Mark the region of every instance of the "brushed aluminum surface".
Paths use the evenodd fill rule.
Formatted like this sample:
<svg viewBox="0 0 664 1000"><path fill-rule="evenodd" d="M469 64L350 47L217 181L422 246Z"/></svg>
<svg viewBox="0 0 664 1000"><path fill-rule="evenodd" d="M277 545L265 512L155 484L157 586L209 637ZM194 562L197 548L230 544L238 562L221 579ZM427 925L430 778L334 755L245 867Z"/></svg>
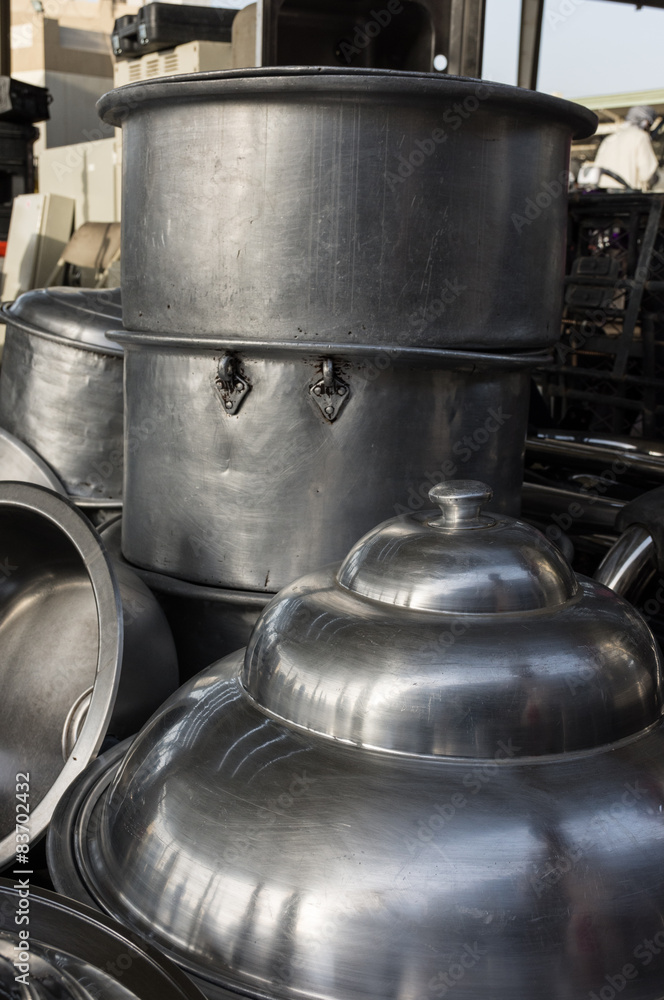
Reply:
<svg viewBox="0 0 664 1000"><path fill-rule="evenodd" d="M374 70L284 67L209 73L131 84L103 96L97 107L102 118L123 129L123 218L141 220L123 230L122 261L123 315L127 329L241 340L273 340L512 350L551 345L559 338L570 139L594 132L596 117L580 106L505 85L442 75Z"/></svg>
<svg viewBox="0 0 664 1000"><path fill-rule="evenodd" d="M149 589L125 567L113 566L95 529L70 502L48 490L22 483L0 483L0 646L2 653L0 664L2 754L0 758L0 868L9 863L15 853L16 773L30 772L30 838L34 842L43 835L59 797L73 779L96 754L107 732L119 738L134 734L178 684L177 663L168 624Z"/></svg>
<svg viewBox="0 0 664 1000"><path fill-rule="evenodd" d="M40 457L36 452L7 431L0 427L0 480L25 482L45 487L66 496L66 491L62 483L53 471Z"/></svg>
<svg viewBox="0 0 664 1000"><path fill-rule="evenodd" d="M55 471L72 497L118 499L122 497L123 451L123 360L116 344L98 345L96 329L91 343L84 339L85 329L82 319L70 337L48 330L49 315L41 316L41 327L31 325L5 307L6 336L0 380L0 425L34 450ZM122 324L119 317L108 316L108 329ZM44 308L51 305L50 300L40 305Z"/></svg>
<svg viewBox="0 0 664 1000"><path fill-rule="evenodd" d="M113 558L114 563L123 562L141 579L155 596L164 613L172 632L177 654L180 682L183 683L216 660L247 645L256 620L273 595L265 592L256 593L203 586L134 567L124 561L121 550L121 522L116 520L100 530L104 545Z"/></svg>
<svg viewBox="0 0 664 1000"><path fill-rule="evenodd" d="M63 799L49 834L49 862L56 885L76 898L89 900L157 943L195 976L210 999L231 988L257 998L355 1000L434 996L450 988L463 1000L600 996L609 976L622 975L629 1000L659 1000L664 969L664 949L646 944L661 939L664 910L664 741L661 658L649 628L629 604L596 582L575 579L544 535L497 512L478 510L485 485L456 482L431 491L444 510L400 517L360 541L340 570L326 568L294 584L275 597L256 624L249 647L204 670L167 701L131 746L95 763ZM454 600L419 605L422 591L473 596L472 583L493 574L498 595L516 585L522 608L458 611ZM406 558L416 536L429 539L428 553L415 568ZM386 582L383 595L362 592L379 560ZM480 550L497 553L491 568L481 565ZM512 544L495 545L509 531Z"/></svg>
<svg viewBox="0 0 664 1000"><path fill-rule="evenodd" d="M125 346L126 432L127 437L122 546L124 557L135 566L203 585L273 593L302 574L342 558L361 535L378 522L399 512L426 508L428 490L436 483L459 475L492 481L496 510L518 513L528 406L529 371L540 355L498 355L429 351L372 352L368 346L313 352L307 347L241 345L231 353L249 388L239 409L227 414L217 383L220 361L229 349L202 341L128 333L117 336ZM332 421L314 401L310 389L321 381L325 359L333 358L335 374L348 389L347 403Z"/></svg>
<svg viewBox="0 0 664 1000"><path fill-rule="evenodd" d="M202 1000L202 995L185 975L154 948L144 943L141 947L123 927L89 908L31 884L27 895L15 881L0 879L0 996L23 1000L157 1000ZM16 916L28 917L16 924ZM28 904L21 910L21 898Z"/></svg>

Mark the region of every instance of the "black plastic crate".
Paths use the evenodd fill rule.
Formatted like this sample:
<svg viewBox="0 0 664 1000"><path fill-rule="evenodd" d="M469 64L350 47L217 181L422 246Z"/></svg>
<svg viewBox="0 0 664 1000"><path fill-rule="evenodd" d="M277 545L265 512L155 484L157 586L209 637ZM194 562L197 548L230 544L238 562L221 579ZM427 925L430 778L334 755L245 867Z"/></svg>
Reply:
<svg viewBox="0 0 664 1000"><path fill-rule="evenodd" d="M0 121L11 122L19 124L31 124L49 119L49 105L51 98L48 89L26 83L8 76L0 76Z"/></svg>
<svg viewBox="0 0 664 1000"><path fill-rule="evenodd" d="M116 59L133 58L192 41L230 42L233 22L238 9L216 8L154 2L141 7L136 16L128 15L116 20L112 36L113 48Z"/></svg>

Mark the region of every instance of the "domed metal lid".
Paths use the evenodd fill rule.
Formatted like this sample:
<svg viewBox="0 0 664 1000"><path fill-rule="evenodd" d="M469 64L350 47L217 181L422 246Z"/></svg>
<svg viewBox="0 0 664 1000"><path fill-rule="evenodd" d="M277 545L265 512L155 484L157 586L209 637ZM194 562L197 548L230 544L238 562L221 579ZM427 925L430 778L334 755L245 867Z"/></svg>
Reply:
<svg viewBox="0 0 664 1000"><path fill-rule="evenodd" d="M259 617L245 656L242 681L247 692L267 712L290 723L345 742L402 753L438 756L491 757L497 742L515 739L525 755L561 753L596 747L632 735L658 720L663 709L659 659L653 637L633 609L596 584L579 582L559 551L536 528L501 514L480 512L492 491L480 482L458 481L435 487L429 494L442 510L403 515L378 526L356 544L336 574L331 569L306 577L282 591Z"/></svg>
<svg viewBox="0 0 664 1000"><path fill-rule="evenodd" d="M164 703L122 756L99 760L66 792L49 833L49 865L62 891L93 900L162 947L210 989L229 988L262 1000L363 1000L395 996L430 997L466 947L481 946L476 973L458 987L463 998L578 997L588 988L587 967L575 965L580 919L602 932L607 903L622 893L624 907L611 913L627 944L626 956L661 918L649 895L662 850L659 804L662 748L661 701L659 653L643 619L624 601L593 581L576 581L546 539L515 519L479 513L478 489L456 484L435 494L446 510L391 521L362 540L340 569L331 566L299 581L277 595L258 620L249 646L201 672ZM595 820L620 803L635 776L647 783L642 808L648 827L616 821L598 835ZM563 889L543 902L528 872L553 867L578 845L584 858ZM500 593L513 580L527 610L488 610L482 558ZM570 886L597 847L606 854L590 865L578 909ZM378 587L385 600L358 592ZM471 612L453 610L467 596Z"/></svg>
<svg viewBox="0 0 664 1000"><path fill-rule="evenodd" d="M463 480L438 485L429 492L430 499L440 506L441 512L407 515L381 524L357 543L344 561L337 575L339 585L356 594L382 603L421 611L479 613L504 613L550 608L569 600L579 591L575 575L560 553L538 532L523 522L500 515L482 514L480 509L492 499L492 490L481 482Z"/></svg>
<svg viewBox="0 0 664 1000"><path fill-rule="evenodd" d="M107 332L122 329L121 289L83 289L64 287L29 290L11 304L3 307L4 321L32 333L53 336L74 342L77 346L114 355L123 355L123 348L107 337Z"/></svg>

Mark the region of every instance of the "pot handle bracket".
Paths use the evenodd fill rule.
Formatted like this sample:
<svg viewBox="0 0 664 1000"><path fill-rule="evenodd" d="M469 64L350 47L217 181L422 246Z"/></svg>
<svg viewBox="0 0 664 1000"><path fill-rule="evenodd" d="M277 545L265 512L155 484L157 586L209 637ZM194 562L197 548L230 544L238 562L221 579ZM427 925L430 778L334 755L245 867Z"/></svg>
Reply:
<svg viewBox="0 0 664 1000"><path fill-rule="evenodd" d="M325 358L322 363L322 378L309 385L309 392L313 400L317 404L326 420L333 423L350 397L350 388L334 371L334 366L332 358Z"/></svg>
<svg viewBox="0 0 664 1000"><path fill-rule="evenodd" d="M219 361L215 385L220 396L226 413L230 415L236 414L252 388L247 380L240 375L238 361L231 353L225 353Z"/></svg>

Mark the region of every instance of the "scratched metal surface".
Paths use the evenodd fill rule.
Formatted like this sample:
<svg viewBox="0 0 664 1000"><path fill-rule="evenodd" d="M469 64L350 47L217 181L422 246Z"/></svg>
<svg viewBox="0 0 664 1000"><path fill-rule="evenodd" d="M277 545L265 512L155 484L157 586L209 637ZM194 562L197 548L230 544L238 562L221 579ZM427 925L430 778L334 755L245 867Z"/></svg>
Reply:
<svg viewBox="0 0 664 1000"><path fill-rule="evenodd" d="M281 69L206 75L124 87L102 98L99 113L123 128L123 217L133 219L122 235L123 322L129 329L237 338L501 349L550 346L559 336L569 144L572 134L590 134L596 118L580 106L498 84L413 73Z"/></svg>
<svg viewBox="0 0 664 1000"><path fill-rule="evenodd" d="M342 558L357 539L378 522L399 512L429 507L428 489L438 481L455 477L481 479L492 485L496 510L518 513L528 404L529 359L478 360L437 355L420 364L377 355L335 359L335 370L349 390L347 403L333 422L329 422L313 400L309 387L321 378L320 357L287 349L276 355L242 346L233 356L250 387L238 412L227 415L215 383L222 350L180 347L144 342L140 334L124 334L127 438L122 550L126 560L139 567L204 585L273 593L299 576Z"/></svg>

